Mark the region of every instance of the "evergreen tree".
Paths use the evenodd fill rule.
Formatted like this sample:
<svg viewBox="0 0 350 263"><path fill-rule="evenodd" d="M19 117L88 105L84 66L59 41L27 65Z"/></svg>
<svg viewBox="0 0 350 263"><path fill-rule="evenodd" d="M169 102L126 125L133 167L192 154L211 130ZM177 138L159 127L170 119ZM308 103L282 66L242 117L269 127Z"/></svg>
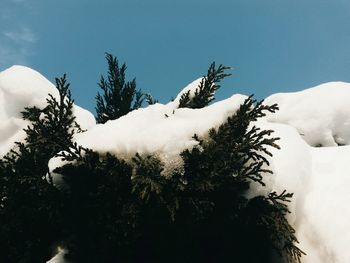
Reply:
<svg viewBox="0 0 350 263"><path fill-rule="evenodd" d="M56 80L56 87L59 92L59 98L49 95L46 106L43 110L36 107L26 108L22 114L24 119L28 120L32 123L25 129L27 135L24 143L16 143L17 147L9 152L0 162L0 181L1 185L0 192L0 262L44 262L52 256L53 251L51 245L63 236L63 214L64 200L61 192L55 187L47 176L48 168L48 161L60 151L69 151L73 145L71 141L75 132L82 132L79 126L75 121L72 110L73 104L65 74L62 78Z"/></svg>
<svg viewBox="0 0 350 263"><path fill-rule="evenodd" d="M157 99L153 98L154 97L150 94L145 94L145 98L147 103L150 105L151 105L155 104L159 102Z"/></svg>
<svg viewBox="0 0 350 263"><path fill-rule="evenodd" d="M106 58L108 65L108 73L107 77L102 76L98 85L102 90L102 96L99 92L96 97L97 103L96 108L97 116L96 118L98 123L104 123L109 120L113 120L125 115L132 110L140 108L144 99L144 96L142 92L136 88L136 80L128 81L125 80L125 72L127 68L125 63L119 66L119 62L116 57L106 52Z"/></svg>
<svg viewBox="0 0 350 263"><path fill-rule="evenodd" d="M202 78L198 88L195 91L192 95L190 90L186 92L181 96L179 104L179 108L191 108L195 109L198 108L202 108L206 106L215 99L214 96L215 92L220 88L219 82L226 77L231 76L224 71L230 69L230 67L227 67L220 64L218 68L215 68L215 61L210 66L208 70L206 75Z"/></svg>

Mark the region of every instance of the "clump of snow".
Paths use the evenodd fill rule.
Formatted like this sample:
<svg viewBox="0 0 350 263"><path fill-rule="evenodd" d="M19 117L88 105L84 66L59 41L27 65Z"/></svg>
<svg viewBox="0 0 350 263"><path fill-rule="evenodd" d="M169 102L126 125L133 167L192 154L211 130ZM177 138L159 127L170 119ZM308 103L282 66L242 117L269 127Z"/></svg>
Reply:
<svg viewBox="0 0 350 263"><path fill-rule="evenodd" d="M136 153L157 155L166 165L164 171L166 173L176 167L180 167L182 163L179 153L185 149L191 148L199 143L191 137L195 134L202 136L211 128L218 126L226 120L228 116L233 114L247 97L242 95L235 95L226 100L203 109L196 109L196 110L184 108L178 109L179 103L182 95L189 91L190 97L194 96L194 92L198 88L202 78L199 78L186 86L177 96L174 100L164 105L159 103L135 110L116 120L111 120L104 124L98 124L86 132L76 135L74 141L83 147L91 149L103 154L109 152L125 159L131 159ZM50 172L54 180L60 181L60 176L52 171L58 167L63 166L67 162L62 162L60 157L55 157L50 160L49 165Z"/></svg>
<svg viewBox="0 0 350 263"><path fill-rule="evenodd" d="M29 122L23 120L21 114L25 107L31 107L35 106L43 109L46 105L46 98L48 98L48 94L52 94L55 98L59 98L58 91L55 86L38 72L27 67L21 66L14 66L6 70L0 72L0 157L4 155L14 146L14 142L19 141L23 141L25 137L25 132L22 130L29 125ZM88 111L74 104L73 112L76 117L76 120L83 129L89 129L95 125L95 120L93 115Z"/></svg>
<svg viewBox="0 0 350 263"><path fill-rule="evenodd" d="M193 137L193 135L203 136L207 134L208 130L219 126L231 115L235 112L247 97L242 95L235 95L230 98L213 104L202 109L190 109L186 108L174 109L174 101L164 105L159 103L133 111L126 115L116 120L111 120L104 124L99 124L87 131L75 136L75 142L82 146L96 151L103 154L109 152L125 159L131 159L137 153L142 154L154 154L158 155L165 165L165 172L170 167L175 167L182 163L179 155L183 150L191 148L199 143ZM56 160L49 163L50 171L52 171L60 164Z"/></svg>
<svg viewBox="0 0 350 263"><path fill-rule="evenodd" d="M54 171L54 169L58 167L62 167L67 164L72 164L76 163L74 161L72 162L65 160L62 159L62 157L54 157L49 160L48 165L49 169L49 173L46 174L46 179L48 182L52 182L55 186L57 188L61 190L66 189L67 189L65 183L64 185L64 180L62 174L60 174ZM59 154L63 152L58 153Z"/></svg>
<svg viewBox="0 0 350 263"><path fill-rule="evenodd" d="M198 89L201 82L203 78L199 78L189 84L184 88L183 89L177 96L174 100L172 104L176 107L174 108L178 108L179 102L180 104L181 96L189 92L189 98L193 98L195 94L195 91Z"/></svg>
<svg viewBox="0 0 350 263"><path fill-rule="evenodd" d="M49 263L68 263L65 259L64 261L64 257L67 252L66 250L60 247L57 248L57 253L53 258L46 262Z"/></svg>
<svg viewBox="0 0 350 263"><path fill-rule="evenodd" d="M98 124L84 133L77 134L74 139L77 144L84 147L98 152L105 155L108 152L126 160L130 160L137 153L141 155L146 155L150 154L155 155L161 160L164 165L163 175L167 175L176 168L180 168L183 164L182 158L179 155L183 150L192 148L199 143L193 137L195 134L201 137L207 135L209 129L218 127L230 116L234 114L247 97L242 95L234 95L230 98L213 104L202 109L178 108L181 95L188 91L193 92L198 86L201 80L201 78L194 81L184 88L174 100L164 105L159 103L135 110L116 120L111 120L103 124ZM65 187L59 183L63 181L60 174L54 172L55 169L62 166L68 162L62 161L60 157L54 157L49 162L49 170L54 182L60 187Z"/></svg>
<svg viewBox="0 0 350 263"><path fill-rule="evenodd" d="M230 98L213 104L207 107L200 109L193 109L183 108L173 110L172 103L164 105L160 104L151 105L146 108L136 110L116 120L110 121L103 125L97 125L88 131L77 135L76 142L82 146L96 150L100 152L109 152L117 154L133 155L137 152L141 154L148 153L161 153L172 156L178 154L183 150L192 147L198 143L192 138L194 134L201 136L207 133L210 128L217 127L223 123L226 119L236 111L247 96L235 95Z"/></svg>
<svg viewBox="0 0 350 263"><path fill-rule="evenodd" d="M350 194L349 190L350 184L350 146L343 147L311 148L312 160L311 187L307 188L308 193L304 201L304 213L302 216L301 225L297 232L300 237L301 246L307 251L308 255L303 262L308 263L312 263L316 262L325 263L331 262L336 263L348 262L350 258L350 251L348 248L350 237L350 208L349 204L350 200Z"/></svg>
<svg viewBox="0 0 350 263"><path fill-rule="evenodd" d="M292 93L278 93L266 98L265 103L270 104L277 103L281 109L275 114L271 114L267 117L269 121L288 124L296 128L304 140L312 146L335 146L339 145L350 144L350 83L338 82L331 82L301 91Z"/></svg>

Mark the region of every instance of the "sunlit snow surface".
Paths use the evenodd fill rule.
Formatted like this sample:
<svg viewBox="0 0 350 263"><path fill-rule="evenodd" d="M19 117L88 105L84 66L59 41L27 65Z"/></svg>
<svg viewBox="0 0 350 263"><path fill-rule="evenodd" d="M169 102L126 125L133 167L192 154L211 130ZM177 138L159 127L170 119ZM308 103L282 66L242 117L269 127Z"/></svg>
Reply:
<svg viewBox="0 0 350 263"><path fill-rule="evenodd" d="M349 105L350 99L350 83L338 82L331 82L298 92L290 93L278 93L266 98L265 102L268 104L278 103L280 110L275 114L268 115L268 120L272 122L284 123L292 126L296 128L303 138L306 141L312 146L329 146L346 145L350 144L350 109Z"/></svg>
<svg viewBox="0 0 350 263"><path fill-rule="evenodd" d="M62 247L58 247L57 250L57 254L51 259L46 263L69 263L69 262L64 260L64 256L67 251L66 250L61 248Z"/></svg>
<svg viewBox="0 0 350 263"><path fill-rule="evenodd" d="M35 106L41 108L45 107L48 94L52 95L58 99L58 91L52 83L50 82L39 73L29 68L22 66L14 66L0 73L0 156L4 155L12 148L15 141L22 141L26 135L22 130L30 124L22 119L21 114L25 107L31 107ZM77 122L81 125L82 129L88 129L95 125L95 120L93 115L88 111L78 106L74 105L73 109Z"/></svg>
<svg viewBox="0 0 350 263"><path fill-rule="evenodd" d="M280 137L281 150L269 149L273 154L270 165L275 174L265 176L266 188L253 184L251 195L262 194L272 190L279 192L286 190L295 194L290 205L291 214L287 218L296 229L301 248L309 255L302 257L302 263L343 263L350 260L350 252L348 245L350 237L350 155L350 83L332 82L299 92L275 94L265 100L266 104L278 103L281 109L278 113L270 115L254 124L262 128L275 130L273 136ZM92 114L75 105L75 114L79 123L87 132L77 135L74 139L81 145L103 153L108 151L116 154L120 157L128 159L137 152L144 154L157 154L167 165L169 169L182 164L178 154L183 150L194 146L196 142L192 137L194 133L205 137L209 128L218 127L226 118L234 113L247 96L235 95L225 100L213 104L203 109L177 109L180 95L174 101L167 104L157 104L135 111L114 121L110 121L103 125L96 125ZM25 134L21 130L29 124L22 120L20 112L27 106L44 107L48 92L57 96L55 86L37 72L25 67L16 66L0 73L0 156L13 147L15 141L23 140ZM49 162L51 170L62 164L60 160L54 159ZM63 251L49 262L59 263L63 261ZM190 84L183 91L196 89L200 79ZM316 148L311 146L337 146ZM341 147L335 145L347 145Z"/></svg>

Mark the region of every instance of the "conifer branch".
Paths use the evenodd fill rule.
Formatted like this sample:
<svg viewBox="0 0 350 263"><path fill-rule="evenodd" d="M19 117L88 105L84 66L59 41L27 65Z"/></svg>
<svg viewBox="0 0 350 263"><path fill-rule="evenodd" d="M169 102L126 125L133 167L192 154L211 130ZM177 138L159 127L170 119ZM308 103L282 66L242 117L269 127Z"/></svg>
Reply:
<svg viewBox="0 0 350 263"><path fill-rule="evenodd" d="M192 95L190 90L181 95L179 104L179 108L202 108L208 105L215 99L214 95L216 91L220 88L219 82L225 78L232 75L225 73L225 69L226 70L232 69L230 67L224 66L220 64L216 69L214 61L210 66L206 75L202 78L200 83L198 87Z"/></svg>
<svg viewBox="0 0 350 263"><path fill-rule="evenodd" d="M127 67L124 62L120 67L118 59L111 54L106 53L106 58L108 66L108 70L107 77L101 76L100 81L98 84L102 91L102 95L98 92L96 96L96 112L97 114L96 118L98 123L104 123L110 120L116 119L124 115L133 110L140 108L144 100L145 95L141 91L136 89L136 80L126 81L125 76Z"/></svg>

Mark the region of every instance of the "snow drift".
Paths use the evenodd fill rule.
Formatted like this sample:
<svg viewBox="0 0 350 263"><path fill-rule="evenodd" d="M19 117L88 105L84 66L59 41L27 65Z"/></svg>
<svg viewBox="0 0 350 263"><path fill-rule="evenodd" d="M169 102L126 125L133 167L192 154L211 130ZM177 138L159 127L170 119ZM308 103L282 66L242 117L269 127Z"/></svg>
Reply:
<svg viewBox="0 0 350 263"><path fill-rule="evenodd" d="M194 133L200 136L206 135L209 129L217 127L221 124L238 109L241 103L245 100L246 96L239 95L235 95L230 98L201 109L194 110L185 108L178 109L175 101L165 105L159 104L151 105L146 108L135 110L115 121L109 121L104 124L97 125L86 132L76 136L75 140L78 144L101 153L109 152L127 159L135 156L135 153L144 154L157 154L160 158L168 166L177 165L181 160L180 153L184 150L192 147L198 143L193 137Z"/></svg>
<svg viewBox="0 0 350 263"><path fill-rule="evenodd" d="M350 144L350 109L349 105L350 99L350 83L338 82L331 82L298 92L290 93L280 93L272 95L265 100L266 104L278 103L280 110L275 114L268 115L268 120L272 122L283 123L287 124L296 128L304 140L312 146L333 146Z"/></svg>
<svg viewBox="0 0 350 263"><path fill-rule="evenodd" d="M39 73L29 68L22 66L14 66L0 73L0 156L2 156L8 152L13 146L15 141L22 141L25 137L24 130L30 123L22 119L21 113L25 107L31 107L35 106L43 109L46 105L46 99L49 93L58 99L59 97L58 91L53 84ZM95 125L95 118L90 112L76 105L74 105L73 111L77 121L81 125L82 129L88 129Z"/></svg>
<svg viewBox="0 0 350 263"><path fill-rule="evenodd" d="M286 190L295 194L290 205L291 214L287 218L296 229L301 248L308 254L301 259L305 263L325 262L344 263L350 258L350 252L347 247L350 236L350 194L348 190L350 185L350 83L332 82L299 92L272 95L265 100L266 104L278 103L280 108L279 113L270 115L254 124L262 128L275 130L273 136L280 137L281 150L269 149L273 154L271 165L274 174L264 179L268 186L264 190L254 185L256 193L272 189L279 192ZM178 155L182 150L192 147L197 143L192 137L195 133L200 136L206 136L208 129L217 127L236 111L247 96L236 95L202 109L177 109L181 92L174 101L164 105L159 103L134 111L119 119L102 124L96 125L92 114L77 106L73 107L77 121L87 132L76 135L75 140L78 144L103 153L110 152L124 158L129 158L137 152L141 154L157 154L168 166L181 165ZM20 112L26 107L31 106L44 107L48 92L57 97L57 91L54 86L40 74L25 67L16 66L0 73L0 155L4 154L13 147L15 141L23 140L25 133L21 130L29 124L22 120ZM193 90L198 86L199 80L196 80L182 91ZM51 170L63 163L53 158L50 162ZM63 252L50 262L61 262ZM339 145L349 145L341 147L329 147L316 148L312 146L336 146Z"/></svg>

